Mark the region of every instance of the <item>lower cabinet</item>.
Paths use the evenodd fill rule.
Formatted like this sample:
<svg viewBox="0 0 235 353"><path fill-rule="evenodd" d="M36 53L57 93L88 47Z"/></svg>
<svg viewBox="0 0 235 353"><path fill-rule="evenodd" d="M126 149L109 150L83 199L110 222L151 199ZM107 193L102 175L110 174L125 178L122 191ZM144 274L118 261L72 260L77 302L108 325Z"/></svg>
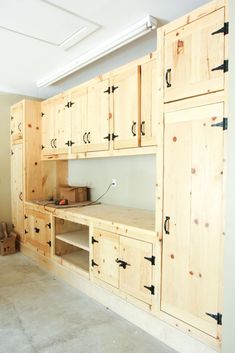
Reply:
<svg viewBox="0 0 235 353"><path fill-rule="evenodd" d="M91 263L93 268L93 272L95 277L119 289L125 293L134 297L146 303L151 304L152 302L152 297L155 293L155 289L152 283L152 267L155 263L155 259L153 255L153 244L120 235L99 229L94 229L92 240L93 246L93 258Z"/></svg>
<svg viewBox="0 0 235 353"><path fill-rule="evenodd" d="M27 243L34 247L34 249L40 253L45 256L49 256L51 251L51 229L50 216L47 214L35 210L25 209L25 243Z"/></svg>

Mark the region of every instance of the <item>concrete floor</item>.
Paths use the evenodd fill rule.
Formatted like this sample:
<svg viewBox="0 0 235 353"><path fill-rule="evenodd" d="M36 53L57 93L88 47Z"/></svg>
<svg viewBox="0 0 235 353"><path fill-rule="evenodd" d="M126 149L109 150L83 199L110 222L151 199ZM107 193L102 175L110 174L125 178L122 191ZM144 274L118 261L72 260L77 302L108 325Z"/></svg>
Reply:
<svg viewBox="0 0 235 353"><path fill-rule="evenodd" d="M104 353L176 353L143 331L77 290L64 283L47 273L21 254L0 257L0 353Z"/></svg>

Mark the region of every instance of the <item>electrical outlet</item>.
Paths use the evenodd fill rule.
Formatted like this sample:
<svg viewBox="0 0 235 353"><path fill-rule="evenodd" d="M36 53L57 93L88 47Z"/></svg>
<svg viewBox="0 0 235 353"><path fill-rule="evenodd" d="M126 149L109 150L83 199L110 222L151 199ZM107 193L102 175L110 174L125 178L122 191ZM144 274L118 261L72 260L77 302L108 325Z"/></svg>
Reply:
<svg viewBox="0 0 235 353"><path fill-rule="evenodd" d="M112 187L116 187L117 186L117 182L116 179L112 179L112 183L111 181Z"/></svg>

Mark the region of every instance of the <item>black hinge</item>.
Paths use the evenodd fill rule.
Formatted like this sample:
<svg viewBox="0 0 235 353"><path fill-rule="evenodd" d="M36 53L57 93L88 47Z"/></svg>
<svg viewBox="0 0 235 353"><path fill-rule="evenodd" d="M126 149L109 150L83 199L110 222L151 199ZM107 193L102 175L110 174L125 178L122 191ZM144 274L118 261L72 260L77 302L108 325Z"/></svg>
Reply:
<svg viewBox="0 0 235 353"><path fill-rule="evenodd" d="M14 155L14 153L11 149L11 155Z"/></svg>
<svg viewBox="0 0 235 353"><path fill-rule="evenodd" d="M227 130L228 128L228 118L224 117L222 121L211 125L211 127L221 127L224 129L222 130Z"/></svg>
<svg viewBox="0 0 235 353"><path fill-rule="evenodd" d="M112 92L113 94L115 90L118 89L118 86L114 86L113 84L112 88Z"/></svg>
<svg viewBox="0 0 235 353"><path fill-rule="evenodd" d="M34 231L37 233L41 232L40 231L40 229L36 227L35 226Z"/></svg>
<svg viewBox="0 0 235 353"><path fill-rule="evenodd" d="M155 293L155 286L153 285L149 286L144 286L144 288L148 289L151 293L151 295L154 295Z"/></svg>
<svg viewBox="0 0 235 353"><path fill-rule="evenodd" d="M50 222L47 224L46 225L50 230L51 228L51 224Z"/></svg>
<svg viewBox="0 0 235 353"><path fill-rule="evenodd" d="M92 259L91 265L93 266L91 267L98 266L97 262L96 264L95 261Z"/></svg>
<svg viewBox="0 0 235 353"><path fill-rule="evenodd" d="M46 113L41 112L41 116L42 118L45 114Z"/></svg>
<svg viewBox="0 0 235 353"><path fill-rule="evenodd" d="M45 147L46 146L41 145L41 149L42 151Z"/></svg>
<svg viewBox="0 0 235 353"><path fill-rule="evenodd" d="M92 235L92 244L97 243L99 243L99 241L97 241Z"/></svg>
<svg viewBox="0 0 235 353"><path fill-rule="evenodd" d="M207 313L205 314L216 320L218 325L222 325L222 314L220 313L215 314Z"/></svg>
<svg viewBox="0 0 235 353"><path fill-rule="evenodd" d="M104 91L104 93L108 93L109 95L111 92L111 87L109 86L107 90Z"/></svg>
<svg viewBox="0 0 235 353"><path fill-rule="evenodd" d="M70 109L72 106L73 104L74 106L75 102L71 102L70 100L69 105Z"/></svg>
<svg viewBox="0 0 235 353"><path fill-rule="evenodd" d="M112 140L113 140L119 136L120 135L114 135L116 134L112 133Z"/></svg>
<svg viewBox="0 0 235 353"><path fill-rule="evenodd" d="M11 120L15 119L13 118L15 117L11 116Z"/></svg>
<svg viewBox="0 0 235 353"><path fill-rule="evenodd" d="M155 265L155 256L151 256L153 257L145 257L143 258L151 262L152 265Z"/></svg>
<svg viewBox="0 0 235 353"><path fill-rule="evenodd" d="M28 234L28 232L29 231L25 230L25 234Z"/></svg>
<svg viewBox="0 0 235 353"><path fill-rule="evenodd" d="M103 138L106 139L109 141L111 140L111 137L110 132L108 135Z"/></svg>
<svg viewBox="0 0 235 353"><path fill-rule="evenodd" d="M223 70L225 73L228 72L229 68L229 62L228 60L224 60L224 63L223 64L216 67L211 70L212 71L214 71Z"/></svg>
<svg viewBox="0 0 235 353"><path fill-rule="evenodd" d="M10 135L12 135L14 131L12 129L10 133L12 134Z"/></svg>
<svg viewBox="0 0 235 353"><path fill-rule="evenodd" d="M49 246L50 248L51 246L51 241L48 241L47 243Z"/></svg>
<svg viewBox="0 0 235 353"><path fill-rule="evenodd" d="M27 219L29 217L26 215L24 215L24 219Z"/></svg>
<svg viewBox="0 0 235 353"><path fill-rule="evenodd" d="M225 22L223 27L222 27L216 31L215 31L212 33L210 34L213 35L223 33L225 35L227 35L229 32L229 22Z"/></svg>

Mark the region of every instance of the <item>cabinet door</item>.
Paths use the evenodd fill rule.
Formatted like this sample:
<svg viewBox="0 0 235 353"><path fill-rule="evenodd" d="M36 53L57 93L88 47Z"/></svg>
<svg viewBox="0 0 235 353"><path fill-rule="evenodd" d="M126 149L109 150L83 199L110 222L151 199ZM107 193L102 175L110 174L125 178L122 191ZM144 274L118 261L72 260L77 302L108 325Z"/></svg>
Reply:
<svg viewBox="0 0 235 353"><path fill-rule="evenodd" d="M12 145L11 158L11 198L12 218L12 222L14 226L14 229L20 236L22 239L24 232L24 212L23 203L24 199L23 190L23 143L19 144Z"/></svg>
<svg viewBox="0 0 235 353"><path fill-rule="evenodd" d="M224 26L224 7L214 12L175 30L165 35L165 102L173 101L179 99L220 90L224 89L224 71L215 69L224 63L224 33L212 34Z"/></svg>
<svg viewBox="0 0 235 353"><path fill-rule="evenodd" d="M42 137L41 144L42 152L42 156L46 156L51 155L55 153L55 146L54 142L55 136L54 123L53 106L53 102L51 101L45 101L47 102L42 102L41 106L42 114Z"/></svg>
<svg viewBox="0 0 235 353"><path fill-rule="evenodd" d="M44 255L50 255L51 228L49 216L43 213L37 211L31 210L26 210L25 213L25 241L35 248L35 250L39 252Z"/></svg>
<svg viewBox="0 0 235 353"><path fill-rule="evenodd" d="M152 299L151 289L154 290L154 287L152 287L152 264L150 260L153 255L153 251L152 244L134 239L128 238L120 235L120 260L127 262L126 268L120 265L120 289L126 293L138 299L150 304Z"/></svg>
<svg viewBox="0 0 235 353"><path fill-rule="evenodd" d="M141 66L141 123L140 127L141 139L141 146L147 146L156 145L157 116L157 106L156 102L157 86L157 65L156 60L151 60Z"/></svg>
<svg viewBox="0 0 235 353"><path fill-rule="evenodd" d="M105 93L105 91L109 86L109 80L105 80L88 87L88 101L87 124L87 130L84 139L87 143L87 151L103 151L109 149L109 141L106 137L108 136L109 132L109 116L110 112L109 105L109 94Z"/></svg>
<svg viewBox="0 0 235 353"><path fill-rule="evenodd" d="M222 267L223 221L223 128L215 125L223 120L223 103L219 103L165 114L164 179L164 204L165 232L163 238L162 269L162 287L161 310L217 338L217 322L205 313L216 314L220 311L219 307L220 287Z"/></svg>
<svg viewBox="0 0 235 353"><path fill-rule="evenodd" d="M119 287L119 269L118 264L116 261L119 255L119 235L113 233L98 229L94 229L93 252L93 261L94 276L102 280L115 287Z"/></svg>
<svg viewBox="0 0 235 353"><path fill-rule="evenodd" d="M54 141L55 150L54 151L55 154L60 155L67 154L71 152L70 142L71 140L71 109L69 105L69 97L65 97L61 96L53 102L54 127L55 134L54 136L55 140Z"/></svg>
<svg viewBox="0 0 235 353"><path fill-rule="evenodd" d="M11 107L11 137L12 141L16 141L22 139L23 137L23 111L24 107L23 106L23 102L21 102Z"/></svg>
<svg viewBox="0 0 235 353"><path fill-rule="evenodd" d="M86 140L87 132L87 88L81 88L76 90L71 93L71 101L73 104L71 108L71 124L72 144L72 153L83 152L87 152L87 138Z"/></svg>
<svg viewBox="0 0 235 353"><path fill-rule="evenodd" d="M116 135L114 142L114 148L118 149L136 147L138 147L140 143L140 135L139 131L140 127L140 66L135 66L130 69L121 72L115 76L114 75L113 82L114 89L113 97L113 101L114 135Z"/></svg>

